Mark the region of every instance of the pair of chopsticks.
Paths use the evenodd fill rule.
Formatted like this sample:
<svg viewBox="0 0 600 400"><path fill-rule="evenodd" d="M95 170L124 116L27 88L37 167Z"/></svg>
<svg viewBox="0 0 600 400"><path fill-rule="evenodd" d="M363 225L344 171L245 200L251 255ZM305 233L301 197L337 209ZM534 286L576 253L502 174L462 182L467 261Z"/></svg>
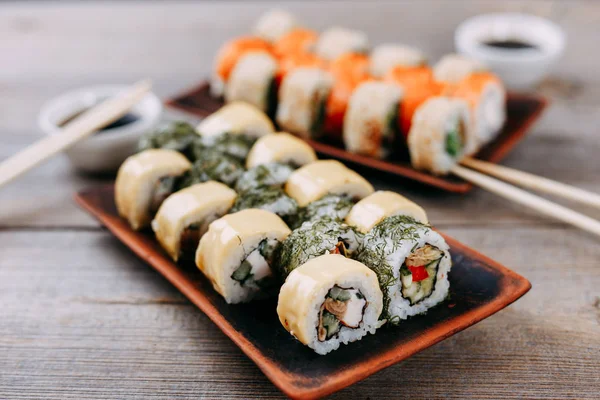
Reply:
<svg viewBox="0 0 600 400"><path fill-rule="evenodd" d="M48 136L38 141L4 161L0 165L0 187L16 178L52 156L70 147L79 141L122 117L151 90L151 81L145 80L137 83L113 98L104 101L86 111L69 123L57 134Z"/></svg>
<svg viewBox="0 0 600 400"><path fill-rule="evenodd" d="M600 236L600 221L594 219L565 207L489 176L490 175L526 188L554 195L595 207L600 208L600 195L593 193L568 185L528 173L471 158L467 158L461 161L462 166L458 165L452 169L452 173L472 183L498 195L535 210L543 214L567 223L594 234Z"/></svg>

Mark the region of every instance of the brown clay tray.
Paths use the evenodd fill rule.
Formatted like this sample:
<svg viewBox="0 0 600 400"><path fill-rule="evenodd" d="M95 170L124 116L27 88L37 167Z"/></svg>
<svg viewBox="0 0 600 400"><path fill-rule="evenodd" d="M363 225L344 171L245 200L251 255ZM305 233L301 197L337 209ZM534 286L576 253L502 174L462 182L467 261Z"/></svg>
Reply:
<svg viewBox="0 0 600 400"><path fill-rule="evenodd" d="M407 155L398 155L391 159L381 160L370 157L347 152L341 143L306 140L316 151L322 155L397 175L455 193L465 193L473 188L471 184L457 177L452 176L438 177L412 168ZM476 157L480 159L492 162L499 162L510 152L525 135L547 106L547 101L544 97L528 94L519 94L509 93L507 100L507 123L496 139L480 150ZM223 105L223 101L210 95L208 82L204 81L196 87L166 102L167 105L193 114L197 116L204 117L218 110Z"/></svg>
<svg viewBox="0 0 600 400"><path fill-rule="evenodd" d="M369 335L360 341L349 344L325 356L319 356L298 342L284 330L277 317L275 299L243 305L228 305L213 289L211 285L194 265L175 265L162 250L150 232L142 233L131 230L128 224L117 215L114 203L114 188L110 184L78 193L75 197L78 204L105 225L116 237L167 279L212 320L247 356L253 360L269 379L287 395L293 398L306 399L324 396L346 387L441 341L495 313L518 299L531 288L531 284L523 277L447 236L443 235L452 249L453 267L449 275L450 283L450 299L425 314L408 319L401 326L381 328L376 335Z"/></svg>

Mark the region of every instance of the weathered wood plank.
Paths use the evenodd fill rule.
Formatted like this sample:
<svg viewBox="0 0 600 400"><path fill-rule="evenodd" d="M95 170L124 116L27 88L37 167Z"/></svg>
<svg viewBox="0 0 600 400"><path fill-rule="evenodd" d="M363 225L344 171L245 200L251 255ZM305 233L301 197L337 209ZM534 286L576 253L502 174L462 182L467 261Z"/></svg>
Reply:
<svg viewBox="0 0 600 400"><path fill-rule="evenodd" d="M163 279L106 232L9 232L0 232L3 247L0 262L0 347L1 395L12 398L78 398L121 397L141 398L206 397L246 398L254 396L279 397L278 392L249 360L197 309ZM488 229L467 228L449 228L448 232L530 278L533 290L521 300L493 317L399 365L390 368L338 394L333 398L524 398L595 398L599 387L600 319L597 290L600 280L596 264L600 251L591 238L575 235L561 235L561 230L549 228L500 228L497 236L490 238Z"/></svg>

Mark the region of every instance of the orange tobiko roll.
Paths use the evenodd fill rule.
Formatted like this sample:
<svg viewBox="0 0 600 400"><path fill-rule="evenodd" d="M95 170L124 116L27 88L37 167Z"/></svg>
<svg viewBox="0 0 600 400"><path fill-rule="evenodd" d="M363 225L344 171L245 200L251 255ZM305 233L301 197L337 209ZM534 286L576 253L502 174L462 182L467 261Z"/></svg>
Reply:
<svg viewBox="0 0 600 400"><path fill-rule="evenodd" d="M311 53L294 53L296 54L291 54L283 58L280 58L279 67L277 78L277 82L281 82L284 77L291 71L296 68L301 67L314 67L324 69L326 68L326 62L315 55Z"/></svg>
<svg viewBox="0 0 600 400"><path fill-rule="evenodd" d="M298 28L287 33L275 42L273 50L275 55L280 58L284 58L301 53L308 53L318 38L318 33L311 30Z"/></svg>
<svg viewBox="0 0 600 400"><path fill-rule="evenodd" d="M447 84L434 81L432 69L427 66L419 66L417 67L396 67L390 70L384 77L384 81L393 82L399 84L404 90L399 113L400 130L406 139L411 126L413 116L418 107L427 100L432 97L444 94L447 89Z"/></svg>
<svg viewBox="0 0 600 400"><path fill-rule="evenodd" d="M483 145L495 138L502 128L506 119L506 91L500 79L492 73L486 72L477 72L469 75L454 86L450 92L451 97L463 99L468 103L472 113L472 118L476 134L477 140L479 146Z"/></svg>
<svg viewBox="0 0 600 400"><path fill-rule="evenodd" d="M341 138L344 118L350 97L355 88L361 83L370 79L369 70L369 60L367 56L359 54L353 54L349 53L339 57L332 62L329 67L329 71L334 79L334 84L327 101L326 110L326 117L324 130L330 137Z"/></svg>
<svg viewBox="0 0 600 400"><path fill-rule="evenodd" d="M227 42L221 47L216 57L215 70L216 75L225 83L228 79L230 74L240 57L250 51L265 51L271 53L272 51L272 45L265 40L257 37L249 36L242 36Z"/></svg>

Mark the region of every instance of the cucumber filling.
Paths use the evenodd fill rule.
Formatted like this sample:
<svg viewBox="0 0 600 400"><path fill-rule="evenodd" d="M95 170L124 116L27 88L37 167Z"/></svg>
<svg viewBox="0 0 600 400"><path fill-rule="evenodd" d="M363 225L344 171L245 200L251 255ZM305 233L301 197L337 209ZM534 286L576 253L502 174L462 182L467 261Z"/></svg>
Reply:
<svg viewBox="0 0 600 400"><path fill-rule="evenodd" d="M266 288L270 286L274 283L274 279L270 265L277 245L278 241L274 239L265 239L260 242L258 246L251 251L241 263L239 267L235 270L231 276L232 279L238 282L243 286L255 286L259 288Z"/></svg>
<svg viewBox="0 0 600 400"><path fill-rule="evenodd" d="M458 119L452 123L452 126L447 129L446 134L445 149L448 155L449 155L453 158L457 158L463 151L464 145L464 141L465 129L463 121Z"/></svg>
<svg viewBox="0 0 600 400"><path fill-rule="evenodd" d="M335 285L328 292L320 309L317 331L318 340L323 341L327 340L335 336L340 330L342 326L354 329L358 328L362 321L367 302L360 290L352 288L345 288Z"/></svg>
<svg viewBox="0 0 600 400"><path fill-rule="evenodd" d="M427 244L422 247L416 249L407 257L400 270L400 276L402 284L402 296L410 301L410 305L414 305L428 298L432 293L435 286L439 264L444 256L444 252L432 245Z"/></svg>

